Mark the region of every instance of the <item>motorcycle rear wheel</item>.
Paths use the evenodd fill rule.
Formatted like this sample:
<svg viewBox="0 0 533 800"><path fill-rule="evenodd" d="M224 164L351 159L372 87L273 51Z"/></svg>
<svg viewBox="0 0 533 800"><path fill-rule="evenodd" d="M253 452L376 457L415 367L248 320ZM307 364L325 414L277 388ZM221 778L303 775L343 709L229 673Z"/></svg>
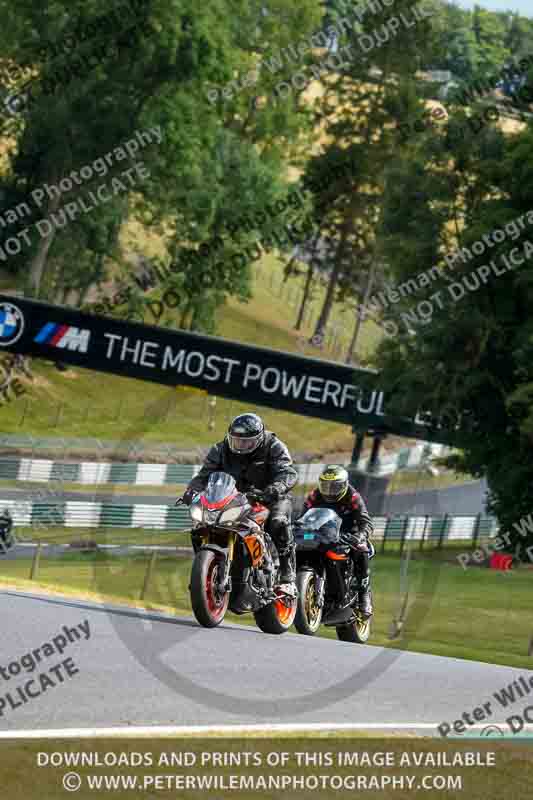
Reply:
<svg viewBox="0 0 533 800"><path fill-rule="evenodd" d="M365 644L368 640L370 635L370 618L365 620L358 615L355 621L347 625L337 626L336 628L337 638L342 641L348 642Z"/></svg>
<svg viewBox="0 0 533 800"><path fill-rule="evenodd" d="M322 620L322 615L323 609L316 606L316 574L314 570L304 569L298 572L296 581L298 592L297 608L294 622L295 626L299 633L311 636L315 635L319 628Z"/></svg>
<svg viewBox="0 0 533 800"><path fill-rule="evenodd" d="M216 590L216 582L219 576L219 570L223 570L223 560L212 551L208 550L200 550L195 557L191 572L190 589L191 603L194 615L202 627L211 628L218 626L224 619L229 603L229 591L221 597Z"/></svg>
<svg viewBox="0 0 533 800"><path fill-rule="evenodd" d="M255 621L260 630L266 633L279 635L288 631L293 624L296 612L296 600L288 607L280 600L276 600L255 612L254 613Z"/></svg>

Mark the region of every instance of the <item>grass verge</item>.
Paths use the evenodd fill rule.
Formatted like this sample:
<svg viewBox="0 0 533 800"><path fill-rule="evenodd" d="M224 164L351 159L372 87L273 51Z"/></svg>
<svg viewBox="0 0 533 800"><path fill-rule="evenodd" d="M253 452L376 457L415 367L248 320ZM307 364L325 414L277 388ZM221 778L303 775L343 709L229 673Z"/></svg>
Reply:
<svg viewBox="0 0 533 800"><path fill-rule="evenodd" d="M186 531L169 531L150 528L130 528L110 527L96 528L48 527L41 529L36 526L21 526L16 528L17 541L21 543L34 542L40 542L48 544L69 544L74 541L79 542L95 542L99 545L141 545L154 546L158 545L183 547L190 546L190 540Z"/></svg>

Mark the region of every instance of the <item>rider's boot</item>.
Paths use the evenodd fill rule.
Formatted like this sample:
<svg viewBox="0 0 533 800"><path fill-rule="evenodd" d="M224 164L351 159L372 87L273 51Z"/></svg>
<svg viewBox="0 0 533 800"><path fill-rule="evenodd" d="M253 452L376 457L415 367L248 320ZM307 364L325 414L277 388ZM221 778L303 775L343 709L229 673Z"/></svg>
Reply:
<svg viewBox="0 0 533 800"><path fill-rule="evenodd" d="M294 594L296 589L296 560L295 549L292 549L287 553L279 556L280 566L278 582L279 580L279 588L291 594Z"/></svg>
<svg viewBox="0 0 533 800"><path fill-rule="evenodd" d="M370 579L369 558L368 553L364 552L354 552L355 570L360 585L358 600L358 607L363 617L368 618L373 615L372 594L370 584Z"/></svg>
<svg viewBox="0 0 533 800"><path fill-rule="evenodd" d="M361 580L361 589L359 593L359 600L358 607L363 617L368 618L373 615L372 596L370 585L370 577L369 575Z"/></svg>

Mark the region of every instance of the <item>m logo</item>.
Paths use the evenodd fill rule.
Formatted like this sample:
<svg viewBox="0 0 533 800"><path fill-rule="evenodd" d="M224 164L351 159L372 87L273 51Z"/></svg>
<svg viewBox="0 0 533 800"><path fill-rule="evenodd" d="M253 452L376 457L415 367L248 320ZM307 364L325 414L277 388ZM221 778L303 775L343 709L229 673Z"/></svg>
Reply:
<svg viewBox="0 0 533 800"><path fill-rule="evenodd" d="M46 344L53 347L86 353L88 349L90 337L90 331L85 329L79 329L76 327L68 325L60 325L56 323L47 323L39 332L34 340L38 344Z"/></svg>

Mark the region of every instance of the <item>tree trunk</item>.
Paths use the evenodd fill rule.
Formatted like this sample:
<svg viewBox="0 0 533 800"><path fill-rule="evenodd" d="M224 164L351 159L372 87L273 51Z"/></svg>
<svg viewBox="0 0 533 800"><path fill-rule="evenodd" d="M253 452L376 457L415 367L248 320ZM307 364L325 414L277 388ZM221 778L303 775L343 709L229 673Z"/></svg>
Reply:
<svg viewBox="0 0 533 800"><path fill-rule="evenodd" d="M308 272L303 295L295 327L296 332L300 330L302 326L307 303L309 299L311 291L313 276L314 278L314 266L311 260L308 267Z"/></svg>
<svg viewBox="0 0 533 800"><path fill-rule="evenodd" d="M187 325L187 321L190 316L190 313L192 309L192 305L191 301L188 301L185 306L182 313L179 324L180 329L187 330L190 328Z"/></svg>
<svg viewBox="0 0 533 800"><path fill-rule="evenodd" d="M30 264L29 269L28 284L31 297L38 298L40 291L43 277L46 265L47 256L56 234L56 228L52 227L50 233L40 239L33 259ZM47 210L47 217L58 209L60 201L59 197L52 200Z"/></svg>
<svg viewBox="0 0 533 800"><path fill-rule="evenodd" d="M79 294L79 302L80 306L85 303L88 298L88 296L90 292L92 284L88 284L80 289Z"/></svg>
<svg viewBox="0 0 533 800"><path fill-rule="evenodd" d="M198 306L199 305L195 304L192 313L190 321L189 330L192 332L196 332L199 330L198 323Z"/></svg>
<svg viewBox="0 0 533 800"><path fill-rule="evenodd" d="M286 283L290 276L290 270L296 258L294 255L289 261L284 270L284 274L283 283Z"/></svg>
<svg viewBox="0 0 533 800"><path fill-rule="evenodd" d="M325 299L314 333L314 337L323 337L333 306L338 278L346 249L348 233L348 224L346 224L343 229L340 242L335 255L334 265L329 280Z"/></svg>
<svg viewBox="0 0 533 800"><path fill-rule="evenodd" d="M78 308L81 306L81 293L79 289L66 289L63 297L62 304Z"/></svg>
<svg viewBox="0 0 533 800"><path fill-rule="evenodd" d="M363 311L366 307L372 288L374 279L375 267L375 262L373 259L368 275L363 301L357 308L356 317L356 321L353 335L347 355L346 360L346 364L352 364L357 343L363 320Z"/></svg>

